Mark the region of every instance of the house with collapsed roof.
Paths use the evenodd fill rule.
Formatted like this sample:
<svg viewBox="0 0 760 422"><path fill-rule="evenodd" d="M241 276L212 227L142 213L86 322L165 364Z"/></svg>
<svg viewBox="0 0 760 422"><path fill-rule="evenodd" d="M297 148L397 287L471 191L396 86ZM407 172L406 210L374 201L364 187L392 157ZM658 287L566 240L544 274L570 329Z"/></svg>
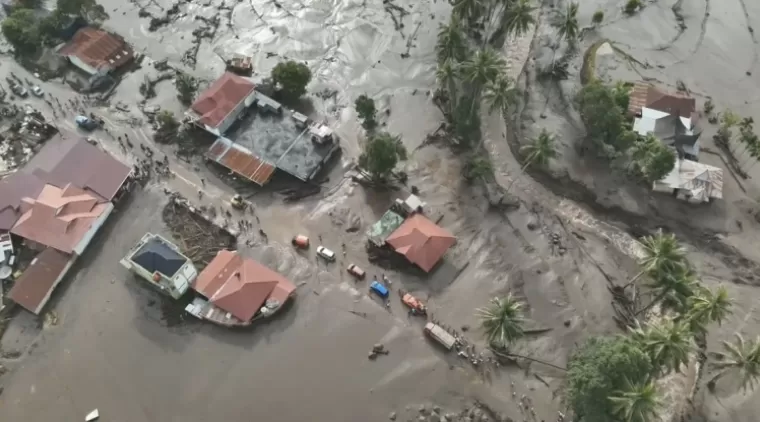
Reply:
<svg viewBox="0 0 760 422"><path fill-rule="evenodd" d="M415 265L427 273L431 272L442 259L446 253L456 242L456 238L447 230L439 226L420 212L421 205L417 208L411 208L406 218L393 210L386 211L382 218L368 229L367 236L369 241L372 246L381 248L386 247L405 257L406 260ZM401 201L401 203L424 204L415 196L411 194L412 200ZM403 213L407 207L399 208L399 202L396 202L396 209Z"/></svg>
<svg viewBox="0 0 760 422"><path fill-rule="evenodd" d="M208 160L247 180L262 186L269 182L278 169L303 181L310 181L339 149L337 138L328 126L311 120L302 114L284 108L280 103L258 91L251 80L227 71L196 99L187 115L197 125L218 138L205 154Z"/></svg>
<svg viewBox="0 0 760 422"><path fill-rule="evenodd" d="M702 132L696 128L696 100L682 93L666 93L645 82L637 82L631 90L628 113L634 117L633 131L640 135L644 136L651 134L667 145L673 147L677 150L680 157L692 160L697 160L699 155L699 139Z"/></svg>
<svg viewBox="0 0 760 422"><path fill-rule="evenodd" d="M57 137L50 140L42 149L24 168L0 181L0 234L8 234L15 245L22 245L38 253L27 269L16 279L8 297L31 312L38 314L47 302L54 289L62 280L75 261L85 250L114 209L114 204L130 187L131 168L125 165L86 141L74 138L66 140Z"/></svg>
<svg viewBox="0 0 760 422"><path fill-rule="evenodd" d="M296 289L295 285L285 277L252 259L241 256L237 251L221 250L202 272L198 276L192 287L200 295L185 308L187 312L199 318L221 325L231 327L249 326L256 318L272 316L290 299L295 295Z"/></svg>
<svg viewBox="0 0 760 422"><path fill-rule="evenodd" d="M66 58L69 62L89 76L104 75L122 68L134 59L134 53L132 48L122 37L94 27L85 27L78 30L71 39L57 51L60 56Z"/></svg>
<svg viewBox="0 0 760 422"><path fill-rule="evenodd" d="M677 159L673 170L666 177L659 181L654 182L653 187L653 191L668 193L682 200L692 203L706 203L716 199L722 199L723 179L723 170L720 168L689 160L681 159Z"/></svg>

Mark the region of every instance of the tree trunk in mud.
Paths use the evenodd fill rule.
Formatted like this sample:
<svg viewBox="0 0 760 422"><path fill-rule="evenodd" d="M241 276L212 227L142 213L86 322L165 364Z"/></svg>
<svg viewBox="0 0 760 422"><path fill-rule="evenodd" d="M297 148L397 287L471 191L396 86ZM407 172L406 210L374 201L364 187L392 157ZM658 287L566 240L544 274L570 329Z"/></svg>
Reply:
<svg viewBox="0 0 760 422"><path fill-rule="evenodd" d="M490 347L491 352L500 357L509 358L519 358L549 366L566 372L567 369L551 363L534 358L506 351L502 353Z"/></svg>
<svg viewBox="0 0 760 422"><path fill-rule="evenodd" d="M661 293L656 297L646 306L640 310L635 313L634 312L634 316L637 316L644 312L648 310L655 304L662 300L669 292L669 290L666 290Z"/></svg>
<svg viewBox="0 0 760 422"><path fill-rule="evenodd" d="M524 173L528 166L532 163L534 157L530 157L522 167L521 166L520 172L510 183L506 188L506 191L509 192L512 186Z"/></svg>
<svg viewBox="0 0 760 422"><path fill-rule="evenodd" d="M637 281L645 272L643 269L641 272L640 272L635 276L626 284L623 286L623 290L627 289L629 287Z"/></svg>

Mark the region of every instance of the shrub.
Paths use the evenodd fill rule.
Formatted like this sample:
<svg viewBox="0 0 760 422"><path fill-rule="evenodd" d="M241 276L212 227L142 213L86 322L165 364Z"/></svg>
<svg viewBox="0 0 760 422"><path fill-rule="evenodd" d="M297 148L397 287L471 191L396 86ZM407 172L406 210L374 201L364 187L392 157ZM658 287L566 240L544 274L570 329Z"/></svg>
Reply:
<svg viewBox="0 0 760 422"><path fill-rule="evenodd" d="M624 9L627 14L634 14L641 6L642 5L640 0L628 0L626 4Z"/></svg>
<svg viewBox="0 0 760 422"><path fill-rule="evenodd" d="M604 18L604 13L602 10L598 10L593 14L592 18L592 22L596 25L601 24Z"/></svg>

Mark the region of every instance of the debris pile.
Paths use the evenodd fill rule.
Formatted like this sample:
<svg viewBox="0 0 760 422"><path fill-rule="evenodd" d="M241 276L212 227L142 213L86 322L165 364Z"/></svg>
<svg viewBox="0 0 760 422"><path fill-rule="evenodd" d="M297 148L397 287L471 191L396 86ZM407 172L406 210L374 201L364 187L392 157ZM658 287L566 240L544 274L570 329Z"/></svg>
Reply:
<svg viewBox="0 0 760 422"><path fill-rule="evenodd" d="M169 228L173 238L184 254L194 263L200 267L205 267L216 255L220 249L236 249L236 238L232 233L208 220L197 210L189 205L186 199L176 196L163 208L162 218Z"/></svg>
<svg viewBox="0 0 760 422"><path fill-rule="evenodd" d="M447 412L436 405L430 405L422 404L417 407L416 412L412 411L411 407L405 408L408 414L404 420L409 421L432 422L512 422L512 419L495 411L488 406L478 401L467 406L459 412ZM391 412L388 417L389 420L394 421L399 419L401 415L396 412Z"/></svg>

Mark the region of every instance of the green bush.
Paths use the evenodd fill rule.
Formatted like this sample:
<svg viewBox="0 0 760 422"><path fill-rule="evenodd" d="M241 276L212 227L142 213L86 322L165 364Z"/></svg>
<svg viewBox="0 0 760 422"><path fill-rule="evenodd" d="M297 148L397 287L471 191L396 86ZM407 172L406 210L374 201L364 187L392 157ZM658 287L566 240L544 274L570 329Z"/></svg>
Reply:
<svg viewBox="0 0 760 422"><path fill-rule="evenodd" d="M592 18L592 22L597 25L601 23L603 23L602 22L604 18L604 13L602 10L598 10L593 14Z"/></svg>
<svg viewBox="0 0 760 422"><path fill-rule="evenodd" d="M626 4L624 9L627 14L633 14L640 8L642 4L640 0L628 0Z"/></svg>

